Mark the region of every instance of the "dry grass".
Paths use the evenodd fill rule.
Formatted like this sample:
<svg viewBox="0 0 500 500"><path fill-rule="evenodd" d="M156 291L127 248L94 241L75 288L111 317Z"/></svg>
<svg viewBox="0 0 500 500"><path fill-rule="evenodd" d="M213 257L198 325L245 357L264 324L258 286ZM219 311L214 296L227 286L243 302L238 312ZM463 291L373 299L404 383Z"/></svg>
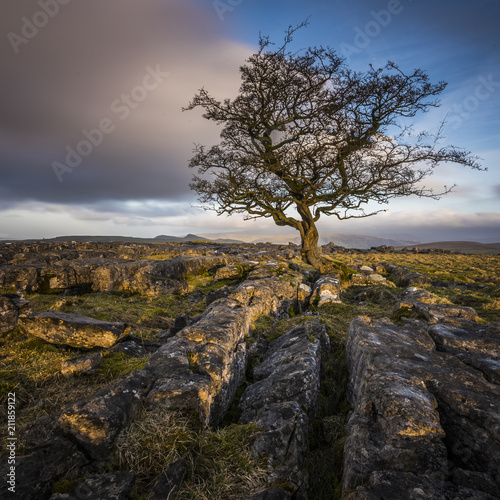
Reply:
<svg viewBox="0 0 500 500"><path fill-rule="evenodd" d="M218 499L225 500L240 499L255 489L265 485L267 476L266 467L251 453L251 445L255 436L259 429L253 425L234 425L216 430L204 429L195 417L178 412L169 411L160 406L143 412L140 418L131 424L122 438L117 450L117 461L120 469L134 472L138 479L137 497L144 495L168 465L182 457L187 467L187 474L180 490L170 495L169 500L193 499L206 500Z"/></svg>

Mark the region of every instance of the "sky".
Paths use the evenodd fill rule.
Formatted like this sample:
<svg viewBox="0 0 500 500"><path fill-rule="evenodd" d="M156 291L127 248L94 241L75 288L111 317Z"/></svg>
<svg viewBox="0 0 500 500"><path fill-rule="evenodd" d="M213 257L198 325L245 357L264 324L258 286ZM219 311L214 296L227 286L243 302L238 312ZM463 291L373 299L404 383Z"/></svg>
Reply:
<svg viewBox="0 0 500 500"><path fill-rule="evenodd" d="M500 48L499 44L500 2L496 0L240 0L21 0L7 2L0 19L0 56L2 63L0 102L0 239L47 238L62 235L117 235L153 237L159 234L230 234L235 238L293 233L293 228L277 228L271 220L244 221L242 216L220 217L202 209L188 185L194 172L187 167L195 143L211 146L219 141L220 127L203 119L201 110L181 111L202 86L217 98L236 97L240 83L239 68L258 47L259 32L280 43L287 28L309 18L309 25L295 34L293 49L329 44L357 71L366 71L371 64L378 68L391 59L407 72L419 67L428 73L432 82L448 81L439 107L414 119L415 130L435 131L442 120L446 120L444 145L453 144L477 154L487 171L477 171L454 165L439 166L425 184L437 188L458 184L454 191L439 200L408 198L393 200L382 214L367 219L340 221L331 217L319 220L320 233L362 234L419 241L467 240L485 242L500 242Z"/></svg>

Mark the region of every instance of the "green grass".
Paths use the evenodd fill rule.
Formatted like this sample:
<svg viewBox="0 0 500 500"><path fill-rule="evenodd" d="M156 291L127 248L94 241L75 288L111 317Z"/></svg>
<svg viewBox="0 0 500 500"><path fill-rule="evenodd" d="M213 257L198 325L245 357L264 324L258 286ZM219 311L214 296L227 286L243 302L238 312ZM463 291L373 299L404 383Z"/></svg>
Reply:
<svg viewBox="0 0 500 500"><path fill-rule="evenodd" d="M174 320L181 312L191 316L196 316L204 312L205 306L203 302L193 303L188 300L187 296L179 295L161 295L152 297L135 294L109 293L92 293L73 297L68 297L61 295L51 295L37 294L29 295L25 298L31 301L33 312L40 312L52 309L67 313L86 315L99 320L118 322L124 322L132 327L132 334L148 340L152 340L157 333L172 326Z"/></svg>
<svg viewBox="0 0 500 500"><path fill-rule="evenodd" d="M395 264L426 275L433 281L444 281L457 283L457 285L445 288L433 286L430 284L421 286L446 302L475 308L483 322L487 323L500 322L500 256L486 255L469 255L447 254L365 253L367 254L340 254L335 257L347 265L352 265L357 261L370 266L383 262ZM385 276L390 279L390 275Z"/></svg>

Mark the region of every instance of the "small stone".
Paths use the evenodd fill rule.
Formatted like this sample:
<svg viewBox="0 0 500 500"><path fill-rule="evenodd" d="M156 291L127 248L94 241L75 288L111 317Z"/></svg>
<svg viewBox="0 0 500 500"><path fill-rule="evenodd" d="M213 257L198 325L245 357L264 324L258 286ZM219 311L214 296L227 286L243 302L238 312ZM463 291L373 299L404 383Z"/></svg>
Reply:
<svg viewBox="0 0 500 500"><path fill-rule="evenodd" d="M74 360L69 360L62 363L61 373L66 376L88 374L94 373L96 369L100 364L102 360L102 355L99 351L95 353L92 353Z"/></svg>
<svg viewBox="0 0 500 500"><path fill-rule="evenodd" d="M169 498L170 494L180 487L186 473L186 466L183 460L180 459L169 465L168 468L163 471L155 485L148 495L146 500L163 500Z"/></svg>
<svg viewBox="0 0 500 500"><path fill-rule="evenodd" d="M372 274L374 271L371 267L367 266L361 266L359 269L361 273L366 274Z"/></svg>
<svg viewBox="0 0 500 500"><path fill-rule="evenodd" d="M134 341L130 340L131 341L121 342L115 345L111 350L114 352L123 353L128 355L132 357L143 357L147 355L147 350L143 346L139 345Z"/></svg>

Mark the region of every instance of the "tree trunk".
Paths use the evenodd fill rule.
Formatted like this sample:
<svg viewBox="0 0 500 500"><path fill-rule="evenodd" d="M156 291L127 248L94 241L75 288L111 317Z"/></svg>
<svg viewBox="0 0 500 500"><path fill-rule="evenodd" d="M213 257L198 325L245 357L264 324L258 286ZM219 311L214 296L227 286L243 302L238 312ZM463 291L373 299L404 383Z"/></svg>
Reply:
<svg viewBox="0 0 500 500"><path fill-rule="evenodd" d="M299 231L301 235L301 255L303 261L311 265L321 273L325 274L332 271L332 263L320 256L318 246L319 234L312 216L308 207L301 207L297 206L300 216L301 214L302 222L299 228Z"/></svg>
<svg viewBox="0 0 500 500"><path fill-rule="evenodd" d="M311 265L320 271L321 259L318 247L319 234L314 224L309 228L302 234L301 230L302 243L301 241L302 246L301 250L302 260Z"/></svg>

